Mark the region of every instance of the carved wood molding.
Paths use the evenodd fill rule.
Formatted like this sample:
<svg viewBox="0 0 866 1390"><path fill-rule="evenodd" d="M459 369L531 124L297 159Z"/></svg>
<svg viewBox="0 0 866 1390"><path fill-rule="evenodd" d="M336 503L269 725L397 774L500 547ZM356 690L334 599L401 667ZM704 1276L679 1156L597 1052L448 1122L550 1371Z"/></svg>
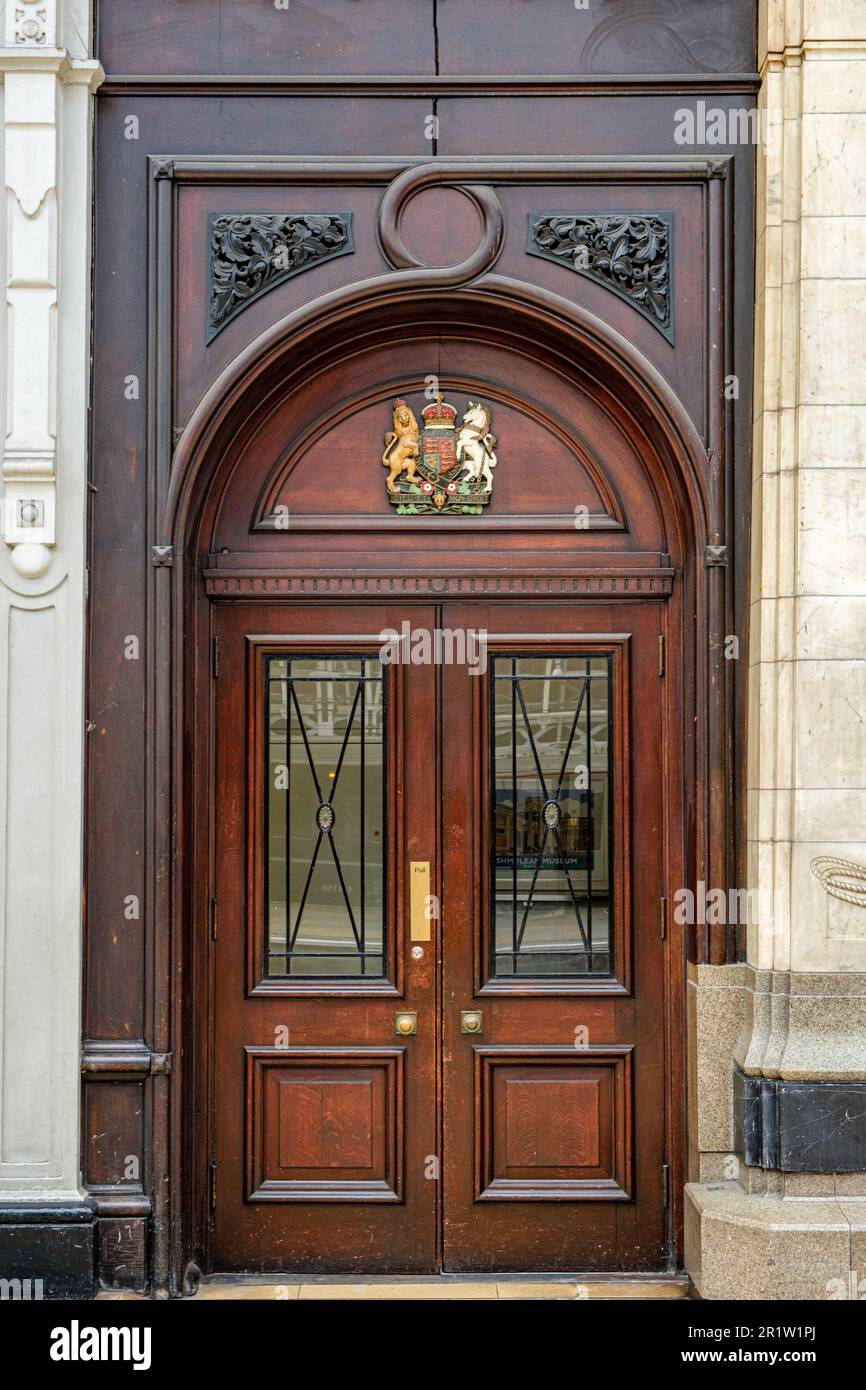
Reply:
<svg viewBox="0 0 866 1390"><path fill-rule="evenodd" d="M413 517L410 524L413 533L425 531L440 535L443 531L468 532L574 532L578 529L574 512L568 513L511 514L484 517L445 515ZM334 534L340 532L375 532L397 535L403 518L390 515L336 513L313 513L293 517L291 523L292 532L313 532ZM626 531L626 525L606 512L584 513L579 526L580 533L603 531ZM251 533L285 533L278 513L264 516L251 527Z"/></svg>
<svg viewBox="0 0 866 1390"><path fill-rule="evenodd" d="M648 599L665 599L672 593L675 570L671 568L634 568L616 570L572 569L565 573L499 575L495 574L415 575L403 573L348 576L344 573L233 572L210 568L203 572L206 593L211 597L231 599L304 597L468 597L521 596Z"/></svg>
<svg viewBox="0 0 866 1390"><path fill-rule="evenodd" d="M208 343L245 308L271 289L307 269L339 256L354 252L351 211L338 212L210 214L208 228L209 297L206 337Z"/></svg>
<svg viewBox="0 0 866 1390"><path fill-rule="evenodd" d="M672 229L670 213L585 213L540 211L529 213L527 253L552 261L588 278L614 292L644 316L673 344L673 329L671 254Z"/></svg>
<svg viewBox="0 0 866 1390"><path fill-rule="evenodd" d="M275 185L388 186L405 172L412 175L412 193L428 183L457 184L479 180L492 184L627 183L666 182L692 182L728 176L733 158L728 153L661 156L622 156L571 158L558 156L508 157L496 156L420 159L416 156L266 156L193 155L168 153L149 157L152 176L183 184L260 184L264 181Z"/></svg>
<svg viewBox="0 0 866 1390"><path fill-rule="evenodd" d="M495 185L601 183L726 181L731 167L731 155L636 158L505 158L493 156L418 161L407 157L274 157L245 159L223 156L178 156L169 154L149 157L151 173L157 184L272 183L278 185L385 186L378 217L379 243L396 271L412 271L431 290L471 283L494 265L504 240L504 216ZM249 302L291 275L327 257L352 251L349 213L292 214L215 214L210 218L210 274L208 341ZM665 214L596 215L596 235L571 249L570 266L617 291L670 339L670 218ZM402 240L400 224L404 207L424 187L457 186L477 205L483 231L475 251L458 264L433 268L419 263ZM344 219L345 242L317 255L312 244L322 236L304 236L302 225L312 218ZM530 252L568 264L568 245L543 246L530 227ZM627 233L608 246L602 244L617 220L627 224ZM292 242L297 229L309 249L299 265ZM532 217L551 218L560 214L538 213ZM328 235L339 234L333 221ZM612 265L603 268L605 254Z"/></svg>
<svg viewBox="0 0 866 1390"><path fill-rule="evenodd" d="M760 74L746 71L726 73L616 74L575 74L524 76L505 74L337 75L137 74L112 73L101 91L105 96L140 94L223 96L230 94L261 96L290 92L307 97L333 98L350 93L354 96L448 96L458 98L532 96L548 97L614 93L621 95L645 93L680 96L699 92L754 94L760 86Z"/></svg>
<svg viewBox="0 0 866 1390"><path fill-rule="evenodd" d="M168 1075L171 1069L171 1053L155 1053L146 1043L140 1040L95 1040L89 1039L84 1041L81 1056L81 1071L90 1080L113 1080L154 1075Z"/></svg>
<svg viewBox="0 0 866 1390"><path fill-rule="evenodd" d="M152 1215L153 1205L151 1198L138 1190L134 1183L111 1185L88 1185L88 1195L95 1207L96 1214L101 1217L146 1219Z"/></svg>

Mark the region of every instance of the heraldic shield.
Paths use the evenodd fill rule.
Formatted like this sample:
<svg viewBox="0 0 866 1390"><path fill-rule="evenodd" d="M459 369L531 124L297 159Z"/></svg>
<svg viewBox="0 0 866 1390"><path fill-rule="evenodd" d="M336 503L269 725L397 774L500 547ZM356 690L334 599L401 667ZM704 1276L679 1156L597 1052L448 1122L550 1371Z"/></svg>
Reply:
<svg viewBox="0 0 866 1390"><path fill-rule="evenodd" d="M444 513L479 514L492 498L493 471L496 466L495 437L491 432L492 412L488 406L470 401L458 429L456 408L445 401L440 391L433 401L422 409L423 428L420 432L416 417L405 400L399 399L393 403L393 429L386 436L382 464L388 470L387 493L398 514Z"/></svg>

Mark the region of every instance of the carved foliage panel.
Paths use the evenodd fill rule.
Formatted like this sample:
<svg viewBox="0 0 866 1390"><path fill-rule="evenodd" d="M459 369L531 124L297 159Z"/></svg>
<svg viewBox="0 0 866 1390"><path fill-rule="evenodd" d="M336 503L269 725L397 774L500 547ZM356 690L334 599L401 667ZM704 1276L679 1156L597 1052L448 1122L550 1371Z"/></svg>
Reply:
<svg viewBox="0 0 866 1390"><path fill-rule="evenodd" d="M591 214L538 212L530 215L527 249L529 254L552 260L609 288L642 314L672 342L673 336L671 269L671 218L669 213L643 214Z"/></svg>
<svg viewBox="0 0 866 1390"><path fill-rule="evenodd" d="M249 304L272 288L316 264L353 251L352 214L344 211L339 213L241 214L212 214L209 219L210 290L207 321L208 341Z"/></svg>

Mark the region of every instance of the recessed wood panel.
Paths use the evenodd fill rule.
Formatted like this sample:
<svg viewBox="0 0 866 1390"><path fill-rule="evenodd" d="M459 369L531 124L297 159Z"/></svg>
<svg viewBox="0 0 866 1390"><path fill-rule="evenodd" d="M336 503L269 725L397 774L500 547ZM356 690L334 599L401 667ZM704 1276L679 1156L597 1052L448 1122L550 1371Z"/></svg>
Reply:
<svg viewBox="0 0 866 1390"><path fill-rule="evenodd" d="M98 52L108 72L272 74L299 77L322 73L366 74L433 73L435 69L435 36L432 0L395 9L392 0L369 0L362 6L352 0L316 0L316 4L247 0L188 0L167 4L165 0L115 0L98 5Z"/></svg>
<svg viewBox="0 0 866 1390"><path fill-rule="evenodd" d="M582 1050L554 1047L524 1048L493 1047L476 1049L476 1139L478 1163L477 1200L546 1200L629 1199L632 1180L631 1047L613 1046Z"/></svg>
<svg viewBox="0 0 866 1390"><path fill-rule="evenodd" d="M324 1078L313 1080L274 1076L269 1079L277 1094L276 1138L277 1160L280 1171L303 1169L371 1169L373 1160L373 1127L377 1096L376 1078L368 1075L348 1081Z"/></svg>
<svg viewBox="0 0 866 1390"><path fill-rule="evenodd" d="M504 1109L505 1155L507 1167L547 1169L554 1167L598 1167L600 1160L599 1126L601 1117L600 1077L595 1076L584 1079L559 1080L555 1077L537 1078L506 1078L504 1082Z"/></svg>
<svg viewBox="0 0 866 1390"><path fill-rule="evenodd" d="M247 1201L400 1201L403 1165L403 1049L297 1050L247 1048L246 1189Z"/></svg>
<svg viewBox="0 0 866 1390"><path fill-rule="evenodd" d="M84 1089L84 1118L87 1140L84 1152L85 1173L90 1190L129 1193L143 1191L144 1173L142 1158L144 1150L144 1123L141 1081L137 1078L112 1081L90 1079Z"/></svg>
<svg viewBox="0 0 866 1390"><path fill-rule="evenodd" d="M439 70L446 75L470 73L645 74L751 71L755 65L755 16L751 3L718 5L711 0L692 0L679 4L624 3L620 0L584 0L579 4L550 0L511 4L504 23L502 0L473 0L469 5L443 0L437 11Z"/></svg>

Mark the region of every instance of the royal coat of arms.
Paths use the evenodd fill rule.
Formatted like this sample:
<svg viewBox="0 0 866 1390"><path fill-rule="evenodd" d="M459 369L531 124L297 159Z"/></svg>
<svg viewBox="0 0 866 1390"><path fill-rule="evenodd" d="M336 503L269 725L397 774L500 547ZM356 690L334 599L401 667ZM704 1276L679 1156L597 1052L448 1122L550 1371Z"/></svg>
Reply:
<svg viewBox="0 0 866 1390"><path fill-rule="evenodd" d="M491 430L492 411L486 405L469 401L459 429L456 424L458 411L437 393L435 399L422 410L423 429L419 430L416 416L405 400L399 399L393 403L393 428L386 436L382 464L388 471L386 483L389 500L402 515L450 511L465 514L480 514L492 497L496 439Z"/></svg>

